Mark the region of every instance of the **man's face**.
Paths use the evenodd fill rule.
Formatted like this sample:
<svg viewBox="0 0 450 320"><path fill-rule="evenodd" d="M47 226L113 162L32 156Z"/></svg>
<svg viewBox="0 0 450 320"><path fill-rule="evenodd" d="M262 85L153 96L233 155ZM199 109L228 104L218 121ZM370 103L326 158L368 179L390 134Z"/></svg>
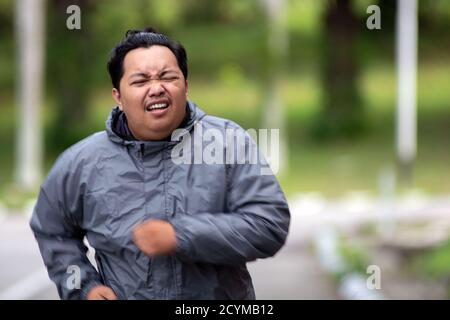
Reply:
<svg viewBox="0 0 450 320"><path fill-rule="evenodd" d="M114 98L119 107L126 115L129 127L135 138L139 140L160 140L169 136L181 123L185 117L188 85L178 64L175 56L170 49L164 46L155 45L148 48L137 48L127 53L123 61L124 74L120 81L120 90L114 88L112 92Z"/></svg>

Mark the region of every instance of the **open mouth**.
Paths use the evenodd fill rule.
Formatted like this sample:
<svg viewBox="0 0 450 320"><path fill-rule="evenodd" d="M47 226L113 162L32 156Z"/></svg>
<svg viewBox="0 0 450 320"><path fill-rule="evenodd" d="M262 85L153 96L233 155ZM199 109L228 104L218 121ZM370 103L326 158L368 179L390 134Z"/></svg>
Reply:
<svg viewBox="0 0 450 320"><path fill-rule="evenodd" d="M167 103L155 103L157 104L153 104L146 106L146 111L150 111L157 110L165 109L169 106L168 105Z"/></svg>
<svg viewBox="0 0 450 320"><path fill-rule="evenodd" d="M145 109L147 113L148 112L161 112L169 107L169 104L167 103L155 103L153 104L147 105Z"/></svg>

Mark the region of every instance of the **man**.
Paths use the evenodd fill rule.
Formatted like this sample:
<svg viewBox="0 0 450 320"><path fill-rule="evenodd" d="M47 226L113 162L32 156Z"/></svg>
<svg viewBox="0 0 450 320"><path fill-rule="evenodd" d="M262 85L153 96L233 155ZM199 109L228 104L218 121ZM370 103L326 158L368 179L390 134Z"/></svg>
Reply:
<svg viewBox="0 0 450 320"><path fill-rule="evenodd" d="M114 48L108 66L113 86L112 93L117 105L112 111L106 123L106 131L97 133L72 146L60 156L42 186L30 224L38 242L43 259L62 299L255 299L255 294L245 262L274 255L284 244L289 227L290 215L285 198L274 176L260 173L263 163L217 161L213 163L197 162L186 163L178 160L198 157L188 147L199 142L188 138L198 128L224 133L242 128L230 121L207 115L193 103L187 100L188 86L187 80L188 72L186 52L180 44L151 28L141 31L128 31L125 39ZM83 243L84 236L95 250L96 270L86 257L86 247ZM255 142L246 138L244 147L250 148ZM201 145L200 152L207 147Z"/></svg>

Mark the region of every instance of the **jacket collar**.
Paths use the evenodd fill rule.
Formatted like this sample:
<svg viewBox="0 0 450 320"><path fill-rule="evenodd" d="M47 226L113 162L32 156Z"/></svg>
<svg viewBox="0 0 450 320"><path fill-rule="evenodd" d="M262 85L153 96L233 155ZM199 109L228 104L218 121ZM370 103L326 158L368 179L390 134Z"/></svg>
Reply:
<svg viewBox="0 0 450 320"><path fill-rule="evenodd" d="M125 145L132 145L140 143L155 145L165 144L169 141L140 141L135 139L128 127L127 120L124 113L116 106L111 111L106 121L106 131L109 138L113 142ZM199 108L196 104L190 101L187 101L186 108L187 113L185 118L179 128L182 128L190 132L193 128L195 123L201 120L207 114Z"/></svg>

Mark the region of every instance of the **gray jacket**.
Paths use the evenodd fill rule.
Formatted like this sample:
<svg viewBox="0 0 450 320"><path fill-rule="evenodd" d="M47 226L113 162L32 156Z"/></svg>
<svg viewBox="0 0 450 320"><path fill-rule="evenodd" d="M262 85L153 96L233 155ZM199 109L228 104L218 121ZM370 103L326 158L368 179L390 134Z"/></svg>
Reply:
<svg viewBox="0 0 450 320"><path fill-rule="evenodd" d="M113 120L121 113L117 108L113 109L107 121L106 131L96 133L74 145L61 154L41 187L30 225L36 238L50 277L55 283L62 299L85 299L88 291L95 285L102 284L110 286L120 299L255 299L251 278L246 267L246 262L274 255L284 244L289 228L290 215L286 200L274 176L261 174L261 163L189 164L173 161L174 149L186 159L195 155L180 147L192 145L194 139L185 138L199 127L205 130L213 128L224 134L226 129L243 130L233 122L207 115L192 102L188 102L189 115L184 124L185 133L170 141L139 141L122 139L112 128ZM146 257L131 240L134 225L149 219L162 219L170 222L176 231L177 245L175 255ZM86 257L87 249L83 242L84 236L95 250L96 269ZM245 144L254 144L254 140L248 139Z"/></svg>

